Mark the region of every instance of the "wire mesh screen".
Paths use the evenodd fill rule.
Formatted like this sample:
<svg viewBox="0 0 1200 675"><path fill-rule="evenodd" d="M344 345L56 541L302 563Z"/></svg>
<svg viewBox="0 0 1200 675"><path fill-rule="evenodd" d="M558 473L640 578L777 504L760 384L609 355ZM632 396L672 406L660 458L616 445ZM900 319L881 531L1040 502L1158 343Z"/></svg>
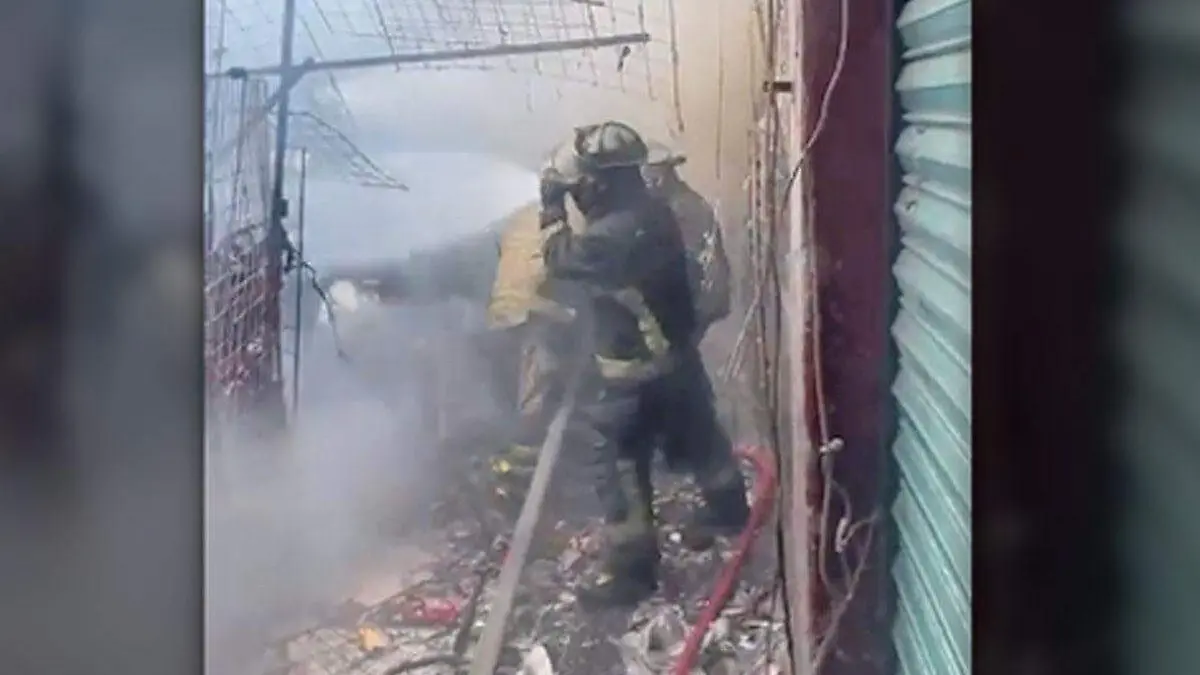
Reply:
<svg viewBox="0 0 1200 675"><path fill-rule="evenodd" d="M244 79L212 78L205 85L205 148L206 152L205 203L206 242L210 248L217 241L231 233L265 222L268 213L271 187L271 127L268 123L268 85L264 80L251 78Z"/></svg>
<svg viewBox="0 0 1200 675"><path fill-rule="evenodd" d="M323 113L317 111L324 106L317 105L291 113L290 146L307 149L310 154L310 171L314 178L335 178L367 187L407 191L407 186L390 172L378 164L352 140L348 132L341 129ZM347 127L353 129L351 118Z"/></svg>
<svg viewBox="0 0 1200 675"><path fill-rule="evenodd" d="M392 54L434 54L448 50L485 49L506 45L529 45L637 35L649 36L640 42L594 49L574 49L530 55L432 61L397 65L396 69L506 70L548 80L616 90L654 100L677 99L678 44L675 0L298 0L295 43L298 57L321 60ZM269 65L278 61L282 0L206 0L210 55L216 51L227 65Z"/></svg>
<svg viewBox="0 0 1200 675"><path fill-rule="evenodd" d="M271 128L268 122L268 86L265 81L250 78L241 80L213 79L206 84L206 145L205 208L206 238L205 285L205 361L208 390L208 433L220 434L249 413L281 413L282 389L279 374L279 321L280 283L277 265L272 267L265 237L271 193Z"/></svg>
<svg viewBox="0 0 1200 675"><path fill-rule="evenodd" d="M272 247L267 243L265 226L253 225L227 235L207 253L205 272L205 360L207 395L206 430L218 443L226 433L247 431L258 424L282 426L284 412L280 344L280 283L271 263Z"/></svg>
<svg viewBox="0 0 1200 675"><path fill-rule="evenodd" d="M347 20L342 30L392 52L430 53L451 48L484 48L501 45L565 42L613 36L644 34L669 24L670 0L647 1L593 0L372 0L368 3L377 20L367 25L365 18ZM559 80L637 93L653 98L670 91L670 83L662 78L668 72L671 54L670 33L658 34L657 30L646 44L516 57L496 57L474 67L503 68Z"/></svg>

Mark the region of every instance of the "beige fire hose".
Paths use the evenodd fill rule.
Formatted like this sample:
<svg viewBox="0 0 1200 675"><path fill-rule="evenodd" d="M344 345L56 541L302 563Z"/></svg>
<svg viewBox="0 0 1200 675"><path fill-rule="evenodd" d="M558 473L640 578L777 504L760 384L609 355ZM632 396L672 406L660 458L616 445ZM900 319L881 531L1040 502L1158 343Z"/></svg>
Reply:
<svg viewBox="0 0 1200 675"><path fill-rule="evenodd" d="M569 387L563 402L548 428L531 481L527 496L522 506L498 581L495 596L468 671L469 675L493 675L502 650L505 630L516 592L548 489L555 465L562 448L566 427L574 407L578 385L577 381Z"/></svg>
<svg viewBox="0 0 1200 675"><path fill-rule="evenodd" d="M568 424L575 409L577 396L590 358L592 331L586 315L578 318L582 343L577 346L577 358L573 359L566 378L562 402L549 425L540 450L527 495L520 511L499 577L495 594L483 631L474 651L468 675L493 675L501 654L508 617L511 612L516 592L558 458L561 453Z"/></svg>

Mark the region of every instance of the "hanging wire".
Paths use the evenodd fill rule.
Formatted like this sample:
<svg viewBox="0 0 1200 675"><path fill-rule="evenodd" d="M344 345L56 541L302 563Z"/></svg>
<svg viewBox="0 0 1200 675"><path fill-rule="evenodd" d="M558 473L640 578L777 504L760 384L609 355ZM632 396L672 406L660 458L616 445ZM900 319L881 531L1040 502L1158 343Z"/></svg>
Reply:
<svg viewBox="0 0 1200 675"><path fill-rule="evenodd" d="M714 146L714 162L715 176L719 182L723 176L723 139L725 100L725 84L726 70L724 42L723 35L725 30L718 30L716 38L717 66L717 103ZM715 0L717 26L722 26L722 6L723 0Z"/></svg>
<svg viewBox="0 0 1200 675"><path fill-rule="evenodd" d="M654 79L649 68L644 72L645 78L647 95L652 99L655 98ZM648 32L645 9L644 4L639 4L638 9L638 23L639 29L643 32ZM622 51L621 71L624 73L624 57L626 57L631 53L632 49L629 51Z"/></svg>
<svg viewBox="0 0 1200 675"><path fill-rule="evenodd" d="M682 109L682 104L680 74L681 69L678 36L678 21L676 13L674 0L666 0L668 13L671 74L671 87L673 111L675 115L677 130L682 133L685 129L685 124Z"/></svg>
<svg viewBox="0 0 1200 675"><path fill-rule="evenodd" d="M771 439L777 447L782 447L778 426L782 370L779 366L783 348L778 334L783 320L779 264L788 258L779 254L776 238L781 223L785 222L796 184L809 155L824 130L832 97L842 76L848 49L848 0L839 0L840 30L834 67L817 104L817 118L790 166L778 166L779 151L787 132L781 125L780 103L773 97L768 97L757 161L761 184L755 186L755 220L758 226L751 229L752 273L755 280L753 296L723 374L729 379L736 376L743 358L743 346L749 333L757 332L758 371ZM809 249L802 259L808 290L800 322L811 342L807 353L813 359L805 365L813 371L820 455L833 448L838 439L830 431L822 376L820 304L816 253ZM852 584L832 611L826 633L818 641L810 664L797 665L806 672L821 673L837 644L836 633L857 579L857 572L848 583ZM760 9L759 36L765 43L769 75L776 75L778 53L777 42L781 22L780 9L774 0L769 0L765 12ZM828 525L829 500L838 486L831 481L829 464L820 459L824 473L823 496L820 519L818 573L827 589L832 587L823 568L830 540ZM811 249L814 240L815 204L810 185L804 185L803 241L798 243ZM781 577L785 617L789 625L793 622L789 605L788 579ZM782 519L778 519L776 537L777 555L783 561L785 549ZM865 537L869 545L874 515L848 527L867 530ZM796 656L790 630L786 636L793 664ZM779 573L783 576L785 568L780 564Z"/></svg>

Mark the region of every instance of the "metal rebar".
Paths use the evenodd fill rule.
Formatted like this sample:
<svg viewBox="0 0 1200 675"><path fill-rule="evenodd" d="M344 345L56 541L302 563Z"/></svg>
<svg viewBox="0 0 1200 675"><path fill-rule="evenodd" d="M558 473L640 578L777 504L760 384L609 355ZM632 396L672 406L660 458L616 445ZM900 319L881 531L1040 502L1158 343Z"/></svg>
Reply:
<svg viewBox="0 0 1200 675"><path fill-rule="evenodd" d="M293 332L292 377L292 395L293 421L298 418L299 410L300 379L303 321L303 297L305 285L303 279L306 269L299 264L294 268L296 296L294 307L295 313ZM305 223L308 152L306 148L301 150L300 175L300 184L298 198L296 256L300 261L304 261L304 235Z"/></svg>
<svg viewBox="0 0 1200 675"><path fill-rule="evenodd" d="M304 72L340 70L404 64L419 64L494 57L527 55L648 43L651 36L645 32L557 41L542 41L524 44L513 44L439 51L417 52L346 59L317 61L311 59L300 65L291 65L290 58L278 65L249 68L232 68L222 73L210 74L206 77L243 77L249 75L278 75L298 70ZM288 0L288 4L294 6L294 0Z"/></svg>
<svg viewBox="0 0 1200 675"><path fill-rule="evenodd" d="M277 112L274 162L273 167L273 184L266 244L267 257L266 272L270 288L279 288L282 282L283 257L286 245L286 234L283 228L283 220L285 213L284 188L290 102L290 88L281 88ZM293 69L293 56L296 16L296 0L284 0L280 60L281 72L290 73ZM277 330L281 327L281 304L278 297L266 307L268 327ZM282 359L275 359L275 374L278 382L282 377ZM279 410L285 416L285 410Z"/></svg>

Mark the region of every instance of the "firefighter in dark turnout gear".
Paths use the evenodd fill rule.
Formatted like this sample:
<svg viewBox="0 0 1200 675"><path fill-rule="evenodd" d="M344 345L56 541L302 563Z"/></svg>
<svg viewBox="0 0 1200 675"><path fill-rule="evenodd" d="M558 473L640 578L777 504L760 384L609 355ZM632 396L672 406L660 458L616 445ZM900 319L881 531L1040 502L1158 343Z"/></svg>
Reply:
<svg viewBox="0 0 1200 675"><path fill-rule="evenodd" d="M570 429L570 441L593 454L596 486L607 528L600 573L579 590L580 601L592 605L633 604L652 594L657 585L659 557L653 509L650 469L654 440L671 428L691 454L691 465L706 500L695 525L714 532L740 530L748 516L744 479L733 455L730 440L717 421L711 387L697 349L700 327L689 282L687 253L677 221L665 203L649 194L640 171L647 156L647 145L633 129L621 123L607 122L578 129L574 141L561 148L542 177L545 279L542 294L575 311L591 351ZM568 195L583 215L586 225L578 232L563 226L563 216ZM670 424L673 419L687 420L687 424Z"/></svg>
<svg viewBox="0 0 1200 675"><path fill-rule="evenodd" d="M650 143L648 159L642 170L644 179L652 194L666 202L679 224L689 256L689 278L696 303L697 317L702 335L713 324L729 315L731 304L731 274L720 225L713 208L705 198L683 179L677 169L686 162L686 156L661 143Z"/></svg>
<svg viewBox="0 0 1200 675"><path fill-rule="evenodd" d="M720 224L712 207L707 200L679 175L678 168L686 162L686 156L661 143L651 142L642 174L651 194L667 204L679 225L688 255L688 274L697 314L699 343L712 325L729 315L731 301L731 275ZM683 428L666 430L659 442L670 467L674 470L688 468L691 448L687 447L686 419L678 419ZM687 542L694 547L703 547L712 542L703 532L693 532L696 536Z"/></svg>

